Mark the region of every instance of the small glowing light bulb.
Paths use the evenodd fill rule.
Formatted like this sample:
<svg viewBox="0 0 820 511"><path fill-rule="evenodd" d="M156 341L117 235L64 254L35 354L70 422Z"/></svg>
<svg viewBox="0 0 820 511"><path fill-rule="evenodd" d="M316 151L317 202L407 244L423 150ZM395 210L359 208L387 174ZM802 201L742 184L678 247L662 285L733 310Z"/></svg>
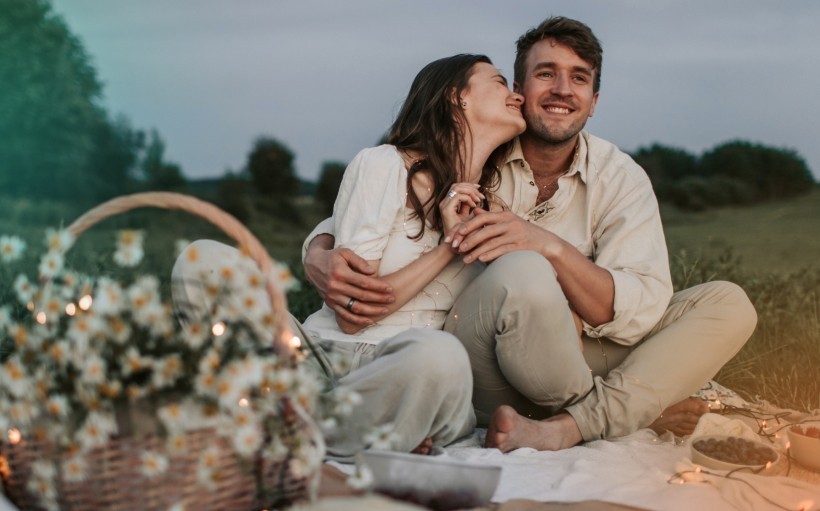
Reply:
<svg viewBox="0 0 820 511"><path fill-rule="evenodd" d="M249 401L245 398L241 398L238 403L239 406L244 408L249 406Z"/></svg>
<svg viewBox="0 0 820 511"><path fill-rule="evenodd" d="M81 310L87 311L92 306L93 300L91 296L92 295L85 295L78 300L78 305Z"/></svg>
<svg viewBox="0 0 820 511"><path fill-rule="evenodd" d="M35 319L37 323L41 324L41 325L46 323L46 315L44 311L41 311L36 314Z"/></svg>
<svg viewBox="0 0 820 511"><path fill-rule="evenodd" d="M13 428L8 430L8 437L9 441L12 445L16 445L17 444L21 441L22 437L22 436L19 430Z"/></svg>
<svg viewBox="0 0 820 511"><path fill-rule="evenodd" d="M290 344L291 348L297 349L301 347L301 339L297 336L293 336L290 341Z"/></svg>
<svg viewBox="0 0 820 511"><path fill-rule="evenodd" d="M213 325L211 330L212 330L213 335L218 337L224 334L226 330L226 325L222 322L218 322Z"/></svg>
<svg viewBox="0 0 820 511"><path fill-rule="evenodd" d="M70 316L74 316L76 313L76 305L73 303L68 303L65 308L66 315Z"/></svg>

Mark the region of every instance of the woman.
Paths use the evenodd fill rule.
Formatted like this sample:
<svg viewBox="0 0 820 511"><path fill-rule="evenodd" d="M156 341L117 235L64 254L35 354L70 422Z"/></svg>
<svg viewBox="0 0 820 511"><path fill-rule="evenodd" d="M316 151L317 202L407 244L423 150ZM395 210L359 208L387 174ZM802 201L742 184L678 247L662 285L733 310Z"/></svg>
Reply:
<svg viewBox="0 0 820 511"><path fill-rule="evenodd" d="M306 320L303 329L293 324L311 345L315 340L344 359L345 370L336 375L339 384L358 392L364 398L351 427L327 438L328 452L336 458L347 458L365 446L361 438L373 427L393 423L396 450L426 452L432 444L446 444L472 431L475 421L471 403L471 374L466 354L455 337L439 330L456 296L480 269L479 265L465 266L443 241L463 221L491 198L481 192L494 183L511 140L526 128L521 112L522 97L510 91L506 81L485 55L458 55L432 62L419 72L388 136L388 144L361 151L347 167L338 195L333 216L337 246L346 246L377 267L379 275L394 287L396 298L386 314L365 330L346 322L326 305ZM175 280L187 283L175 292L175 303L197 303L183 267L178 263L174 270ZM198 249L219 261L223 250L213 242ZM353 302L338 305L350 308Z"/></svg>

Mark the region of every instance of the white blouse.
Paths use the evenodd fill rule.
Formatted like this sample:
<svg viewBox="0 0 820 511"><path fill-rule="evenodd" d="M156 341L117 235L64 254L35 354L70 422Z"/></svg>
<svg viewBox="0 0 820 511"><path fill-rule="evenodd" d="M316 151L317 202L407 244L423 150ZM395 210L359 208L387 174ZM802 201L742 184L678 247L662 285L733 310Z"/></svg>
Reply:
<svg viewBox="0 0 820 511"><path fill-rule="evenodd" d="M347 167L334 207L333 218L336 247L347 247L366 260L380 260L379 275L386 275L397 271L438 245L441 233L428 227L420 239L414 240L421 226L421 219L414 217L413 210L407 207L407 169L397 149L390 144L362 150ZM466 286L485 267L480 262L466 265L457 256L421 292L393 313L375 324L355 334L345 334L338 328L334 311L326 305L306 319L303 327L313 335L324 340L377 343L412 327L441 329L454 300Z"/></svg>

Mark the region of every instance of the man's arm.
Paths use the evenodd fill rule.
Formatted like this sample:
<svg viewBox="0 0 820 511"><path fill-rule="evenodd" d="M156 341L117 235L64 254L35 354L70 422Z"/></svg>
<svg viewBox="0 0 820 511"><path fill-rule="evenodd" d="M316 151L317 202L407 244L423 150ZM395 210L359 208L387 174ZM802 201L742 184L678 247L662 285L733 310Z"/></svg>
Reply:
<svg viewBox="0 0 820 511"><path fill-rule="evenodd" d="M551 232L524 220L511 212L486 212L478 210L475 217L461 225L452 241L453 245L460 253L465 254L464 263L470 263L476 260L490 262L507 253L522 250L531 250L539 253L551 263L557 274L557 279L569 302L581 318L593 327L610 322L614 317L614 304L615 290L613 278L609 271L595 264L573 246Z"/></svg>
<svg viewBox="0 0 820 511"><path fill-rule="evenodd" d="M328 306L347 322L362 327L372 325L375 318L386 314L389 310L383 305L395 302L392 287L374 276L376 269L369 263L347 248L334 249L334 237L328 234L320 234L310 241L304 259L304 267L307 278L316 288ZM345 308L351 297L356 299L351 312Z"/></svg>

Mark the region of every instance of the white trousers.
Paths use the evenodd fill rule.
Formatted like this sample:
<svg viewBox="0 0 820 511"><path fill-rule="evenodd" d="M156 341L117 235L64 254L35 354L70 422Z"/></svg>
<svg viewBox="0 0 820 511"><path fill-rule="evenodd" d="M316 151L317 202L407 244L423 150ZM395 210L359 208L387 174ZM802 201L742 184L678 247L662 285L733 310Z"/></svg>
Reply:
<svg viewBox="0 0 820 511"><path fill-rule="evenodd" d="M565 410L576 420L585 441L622 436L651 424L666 407L691 395L716 374L719 369L738 352L754 331L757 319L754 309L742 288L728 282L710 282L674 294L663 317L642 341L629 348L606 339L583 337L584 351L579 350L578 339L567 301L547 260L535 252L514 252L493 261L465 290L457 300L443 328L460 339L468 352L473 372L474 390L473 398L479 425L485 424L494 409L503 403L512 406L521 414L535 418L545 418Z"/></svg>

